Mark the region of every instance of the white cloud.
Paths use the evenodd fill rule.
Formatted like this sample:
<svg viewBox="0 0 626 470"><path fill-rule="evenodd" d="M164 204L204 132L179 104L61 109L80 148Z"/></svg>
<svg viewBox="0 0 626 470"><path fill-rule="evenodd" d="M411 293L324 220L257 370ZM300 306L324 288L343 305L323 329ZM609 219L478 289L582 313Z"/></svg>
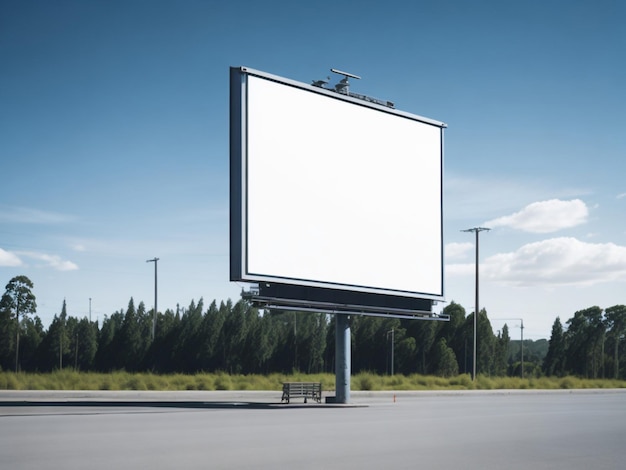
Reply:
<svg viewBox="0 0 626 470"><path fill-rule="evenodd" d="M582 200L577 199L566 201L555 199L545 201L537 202L528 205L520 211L513 214L488 221L484 224L489 227L509 227L533 233L548 233L577 226L586 223L589 213L587 206Z"/></svg>
<svg viewBox="0 0 626 470"><path fill-rule="evenodd" d="M78 266L74 263L68 260L64 260L57 255L50 255L42 253L34 252L20 252L19 254L26 257L39 261L44 263L44 266L52 268L59 271L68 271L79 270Z"/></svg>
<svg viewBox="0 0 626 470"><path fill-rule="evenodd" d="M488 279L516 286L590 285L619 280L626 280L626 247L608 243L597 244L582 242L574 238L560 237L524 245L514 252L499 254L487 258L481 265L481 273Z"/></svg>
<svg viewBox="0 0 626 470"><path fill-rule="evenodd" d="M616 196L617 199L621 199L626 198L626 193L621 193Z"/></svg>
<svg viewBox="0 0 626 470"><path fill-rule="evenodd" d="M470 263L462 264L445 264L445 276L463 276L475 273L475 263ZM482 272L482 265L481 270Z"/></svg>
<svg viewBox="0 0 626 470"><path fill-rule="evenodd" d="M470 242L459 243L453 242L455 243L449 243L445 245L445 255L446 259L462 259L466 258L468 254L474 250L474 244Z"/></svg>
<svg viewBox="0 0 626 470"><path fill-rule="evenodd" d="M6 251L0 248L0 266L7 267L14 267L22 265L22 262L19 257L15 254L11 252Z"/></svg>
<svg viewBox="0 0 626 470"><path fill-rule="evenodd" d="M451 172L446 172L444 190L445 196L444 215L447 219L462 220L473 220L473 224L479 219L483 220L494 217L499 214L507 213L521 207L529 201L546 200L553 198L566 200L592 193L589 189L582 187L555 187L552 181L543 181L535 177L531 180L512 178L508 175L487 175L481 178L470 178L463 176L455 175Z"/></svg>

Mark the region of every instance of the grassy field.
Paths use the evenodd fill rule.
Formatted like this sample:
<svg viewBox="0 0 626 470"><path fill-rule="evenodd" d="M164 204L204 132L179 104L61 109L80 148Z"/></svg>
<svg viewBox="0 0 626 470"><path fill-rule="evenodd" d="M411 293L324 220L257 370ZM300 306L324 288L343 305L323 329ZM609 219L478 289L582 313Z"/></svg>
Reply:
<svg viewBox="0 0 626 470"><path fill-rule="evenodd" d="M120 372L104 373L78 372L71 370L64 370L50 373L22 373L0 372L0 390L154 390L169 391L192 390L282 390L282 382L295 381L321 382L323 390L334 390L335 378L334 374L309 374L231 375L224 373L170 374L166 375ZM524 379L511 377L489 377L479 375L474 383L467 374L450 378L416 375L405 375L384 376L368 373L360 373L352 376L351 387L352 391L450 390L539 389L626 388L626 381L605 379L582 379L575 377L549 377Z"/></svg>

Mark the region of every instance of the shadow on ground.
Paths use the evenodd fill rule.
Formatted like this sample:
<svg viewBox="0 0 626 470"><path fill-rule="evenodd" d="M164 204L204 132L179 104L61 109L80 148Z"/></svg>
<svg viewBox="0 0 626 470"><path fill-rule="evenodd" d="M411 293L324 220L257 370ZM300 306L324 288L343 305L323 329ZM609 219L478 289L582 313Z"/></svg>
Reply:
<svg viewBox="0 0 626 470"><path fill-rule="evenodd" d="M117 400L88 400L72 401L50 400L24 401L13 400L11 401L0 401L0 407L15 408L104 408L149 408L192 409L236 409L245 410L256 409L281 410L299 408L326 408L349 407L356 405L311 402L305 403L292 403L229 401L147 401L135 400L131 401Z"/></svg>

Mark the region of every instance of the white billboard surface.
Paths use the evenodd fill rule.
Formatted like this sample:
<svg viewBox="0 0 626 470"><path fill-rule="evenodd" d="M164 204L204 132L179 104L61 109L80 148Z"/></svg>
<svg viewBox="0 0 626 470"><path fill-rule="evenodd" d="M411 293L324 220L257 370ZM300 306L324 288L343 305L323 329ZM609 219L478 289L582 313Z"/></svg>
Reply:
<svg viewBox="0 0 626 470"><path fill-rule="evenodd" d="M306 85L298 86L254 75L246 75L243 103L242 189L241 280L266 281L434 298L443 298L442 185L442 125L416 116L357 101L328 91L322 92Z"/></svg>

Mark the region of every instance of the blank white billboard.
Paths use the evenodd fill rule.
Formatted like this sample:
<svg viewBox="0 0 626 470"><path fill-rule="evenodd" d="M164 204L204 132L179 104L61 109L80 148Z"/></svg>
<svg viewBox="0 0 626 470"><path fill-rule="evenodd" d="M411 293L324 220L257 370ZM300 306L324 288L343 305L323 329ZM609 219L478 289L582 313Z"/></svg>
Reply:
<svg viewBox="0 0 626 470"><path fill-rule="evenodd" d="M231 221L231 279L255 282L263 281L437 299L443 298L442 183L442 123L354 99L341 94L243 68L231 87L238 87L231 111L236 116L231 135L231 165L231 216L238 220Z"/></svg>

